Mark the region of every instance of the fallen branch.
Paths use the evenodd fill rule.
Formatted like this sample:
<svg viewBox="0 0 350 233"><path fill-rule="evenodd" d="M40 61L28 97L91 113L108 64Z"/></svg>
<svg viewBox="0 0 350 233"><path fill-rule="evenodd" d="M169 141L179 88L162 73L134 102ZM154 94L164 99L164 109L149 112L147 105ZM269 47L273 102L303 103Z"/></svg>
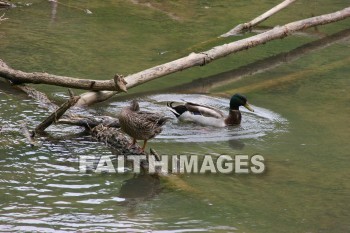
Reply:
<svg viewBox="0 0 350 233"><path fill-rule="evenodd" d="M193 53L186 57L167 63L130 75L125 78L127 83L127 88L130 88L160 77L195 66L205 65L217 59L222 58L230 54L234 53L254 47L260 44L263 44L272 40L286 37L296 31L301 30L318 25L321 25L341 20L350 17L350 7L333 13L298 21L281 26L261 34L235 42L215 47L207 51L199 53Z"/></svg>
<svg viewBox="0 0 350 233"><path fill-rule="evenodd" d="M321 75L326 72L332 72L335 68L335 70L345 66L350 63L350 57L344 58L337 61L328 63L323 65L317 69L307 69L301 70L297 72L293 72L287 75L283 75L279 77L274 77L273 79L269 79L258 82L254 82L253 84L242 86L236 88L225 90L225 96L229 96L231 92L232 93L248 93L254 91L266 89L265 90L271 89L276 86L281 86L286 83L292 83L299 79L313 77Z"/></svg>
<svg viewBox="0 0 350 233"><path fill-rule="evenodd" d="M28 141L30 145L30 146L34 147L32 146L36 146L38 145L35 141L32 133L29 132L26 122L22 121L20 125L20 129L23 134Z"/></svg>
<svg viewBox="0 0 350 233"><path fill-rule="evenodd" d="M92 135L93 139L104 143L112 147L114 152L117 152L119 156L124 153L127 155L146 155L137 144L129 148L131 142L119 129L119 119L107 116L90 116L78 117L71 114L65 118L60 119L68 109L73 106L76 101L79 100L80 96L76 96L70 91L70 99L60 107L50 101L45 94L31 87L24 85L14 85L15 88L24 92L30 97L36 100L40 106L48 109L54 112L41 123L38 125L34 131L35 133L42 132L53 123L80 126L85 127ZM36 145L32 134L24 124L22 124L23 128L22 132L30 143Z"/></svg>
<svg viewBox="0 0 350 233"><path fill-rule="evenodd" d="M75 78L64 76L60 76L46 73L38 72L29 73L18 70L13 69L1 60L0 61L0 76L11 81L16 84L28 83L39 84L44 84L60 86L64 87L81 89L88 90L95 90L93 91L102 90L115 90L119 91L123 90L118 86L121 84L116 84L114 79L110 80L91 80L85 79Z"/></svg>
<svg viewBox="0 0 350 233"><path fill-rule="evenodd" d="M212 92L213 89L222 87L231 84L236 81L238 81L247 76L250 76L270 70L284 64L293 62L301 57L309 54L321 49L323 49L332 45L335 43L340 43L349 40L350 36L350 28L349 28L315 41L310 42L300 46L290 51L281 53L240 67L230 71L228 71L203 78L197 79L189 83L182 84L177 86L164 89L161 91L162 93L177 92L188 92L207 93ZM137 93L140 94L146 95L146 93Z"/></svg>
<svg viewBox="0 0 350 233"><path fill-rule="evenodd" d="M75 105L78 100L79 100L80 96L73 96L72 92L71 94L70 92L70 99L59 108L55 111L41 123L35 128L34 133L40 133L42 132L54 122L61 118L61 117L70 107Z"/></svg>
<svg viewBox="0 0 350 233"><path fill-rule="evenodd" d="M0 24L2 20L3 21L4 21L8 19L9 18L5 18L5 13L1 16L0 17Z"/></svg>
<svg viewBox="0 0 350 233"><path fill-rule="evenodd" d="M119 128L120 127L119 120L116 118L105 116L97 117L99 116L95 116L93 117L73 117L62 119L60 119L55 123L60 124L64 124L78 126L84 127L91 130L93 128L99 125L101 125L105 127Z"/></svg>
<svg viewBox="0 0 350 233"><path fill-rule="evenodd" d="M12 4L6 1L0 1L0 8L8 8L12 7Z"/></svg>
<svg viewBox="0 0 350 233"><path fill-rule="evenodd" d="M141 147L140 147L136 144L130 148L131 140L124 135L120 130L115 128L103 126L104 125L98 125L91 130L91 134L95 140L105 143L107 145L111 146L113 149L114 154L119 155L147 155L146 153L142 151Z"/></svg>
<svg viewBox="0 0 350 233"><path fill-rule="evenodd" d="M70 121L71 122L67 124L83 126L87 128L92 136L94 140L101 142L109 146L115 155L144 155L148 158L148 154L142 151L140 147L136 144L132 147L130 147L131 140L124 134L118 129L118 120L115 118L103 116L104 117L94 117L97 119L91 120L94 118L87 117L85 120L81 117L80 119L72 116L68 116L70 117L64 119L60 119L55 123L60 123L65 124ZM24 85L16 86L16 88L21 90L28 94L30 97L35 99L41 107L46 107L50 106L56 109L59 106L57 106L49 100L45 94L38 91L33 88L28 87ZM167 180L167 184L168 186L178 190L181 189L181 190L197 194L201 193L189 185L183 180L176 176L163 176L163 178ZM155 160L160 161L160 158L156 151L150 148L150 154L155 156ZM141 167L144 172L148 171L147 170L148 164L146 161L143 163L141 163ZM95 127L92 127L97 121L103 122ZM156 177L163 174L158 172L151 176ZM25 130L31 138L31 135L27 129ZM2 131L2 126L0 126L0 134ZM45 100L43 105L42 99Z"/></svg>
<svg viewBox="0 0 350 233"><path fill-rule="evenodd" d="M286 0L281 3L277 5L261 15L257 17L249 22L237 25L237 26L226 33L221 35L220 37L227 37L236 35L242 32L250 29L256 25L269 18L269 17L283 9L295 1L296 0Z"/></svg>
<svg viewBox="0 0 350 233"><path fill-rule="evenodd" d="M119 93L115 91L99 91L97 92L87 92L80 95L81 97L79 101L77 102L76 106L87 106L91 105L95 103L102 102L112 97L117 94Z"/></svg>
<svg viewBox="0 0 350 233"><path fill-rule="evenodd" d="M342 20L346 18L350 17L350 7L349 7L342 10L332 13L314 17L294 22L281 26L276 27L266 32L244 39L227 44L215 47L207 51L199 53L193 53L185 57L157 66L151 68L128 76L124 79L126 80L128 89L163 76L187 69L194 66L199 66L207 64L215 60L240 51L245 50L270 41L283 38L297 31L306 29L318 25L322 25ZM82 100L77 102L77 106L86 105L90 105L97 102L103 101L117 94L118 92L105 91L101 92L90 92L82 94Z"/></svg>
<svg viewBox="0 0 350 233"><path fill-rule="evenodd" d="M318 38L322 38L328 35L327 34L326 32L321 32L317 30L310 30L306 31L298 31L292 34L295 36L309 38L313 38L317 39ZM267 31L272 29L272 27L265 27L260 26L250 29L251 32L257 34L263 33Z"/></svg>
<svg viewBox="0 0 350 233"><path fill-rule="evenodd" d="M314 17L290 23L283 26L273 28L272 30L241 40L215 47L207 51L199 53L192 53L185 57L133 74L126 77L125 80L127 89L131 88L160 77L190 68L194 66L200 66L205 65L215 60L240 51L245 50L270 41L286 37L296 31L316 26L330 23L345 19L350 16L350 7L342 10L332 13ZM0 76L9 79L14 78L14 82L25 82L25 80L36 83L40 83L53 84L61 86L67 86L77 88L95 90L117 90L115 80L100 81L94 80L76 79L68 77L57 76L44 73L26 73L21 71L13 70L0 60ZM89 105L98 101L103 101L115 95L119 91L105 91L103 94L94 92L82 95L82 100L77 102L77 106L85 105ZM66 81L70 82L69 86Z"/></svg>
<svg viewBox="0 0 350 233"><path fill-rule="evenodd" d="M49 110L50 111L55 111L58 107L57 105L53 103L48 99L47 95L27 85L23 85L14 85L13 87L25 93L30 97L34 99L38 102L40 106Z"/></svg>

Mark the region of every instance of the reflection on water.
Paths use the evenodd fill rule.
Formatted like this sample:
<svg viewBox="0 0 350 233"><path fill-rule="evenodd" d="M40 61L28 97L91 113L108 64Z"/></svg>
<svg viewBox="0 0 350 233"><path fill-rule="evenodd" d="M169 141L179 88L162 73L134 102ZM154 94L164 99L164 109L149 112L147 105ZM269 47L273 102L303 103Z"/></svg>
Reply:
<svg viewBox="0 0 350 233"><path fill-rule="evenodd" d="M229 142L229 146L233 149L236 150L241 150L243 149L245 145L243 141L237 139L233 139L228 141Z"/></svg>
<svg viewBox="0 0 350 233"><path fill-rule="evenodd" d="M153 196L159 192L160 190L160 181L158 176L154 175L147 175L143 174L145 175L139 175L132 178L124 181L123 184L120 189L119 197L130 199L137 198L149 198Z"/></svg>
<svg viewBox="0 0 350 233"><path fill-rule="evenodd" d="M214 90L230 85L241 80L246 77L272 70L287 63L291 63L307 55L330 46L336 43L342 43L346 44L350 37L350 28L349 28L309 43L304 44L290 51L271 56L234 69L210 76L197 79L191 82L151 92L162 93L210 93ZM148 91L143 94L150 94ZM139 93L135 95L141 95Z"/></svg>
<svg viewBox="0 0 350 233"><path fill-rule="evenodd" d="M164 206L176 210L169 199L161 200L163 193L159 178L145 175L133 177L129 174L116 176L109 174L100 175L79 173L78 164L80 155L93 155L97 157L102 155L113 156L112 152L100 143L91 141L90 136L78 127L55 125L51 126L46 137L41 138L41 146L32 148L27 145L21 133L16 130L19 120L25 119L31 129L48 113L29 101L12 99L10 91L8 98L3 98L0 104L2 111L0 117L3 127L0 150L3 156L0 161L2 165L0 184L0 190L3 200L1 205L0 222L12 223L1 227L1 230L20 231L31 229L33 231L48 231L52 227L65 231L86 230L96 231L106 229L113 231L135 231L152 227L161 228L165 221L147 212L152 205L162 210ZM287 121L277 114L265 109L254 106L255 114L243 110L243 121L241 126L234 127L221 130L189 124L181 124L175 119L166 126L162 134L153 141L157 143L190 142L228 141L235 149L244 149L244 142L239 141L248 138L253 139L269 133L274 133L285 129ZM144 97L139 103L144 110L164 112L173 118L171 111L167 112L165 101L180 101L184 99L189 101L202 103L216 107L224 111L228 110L228 100L223 98L200 95L186 95L169 94ZM205 223L201 220L185 216L178 219L178 228L192 229L190 231L221 230L232 230L237 228L223 224L218 226ZM128 101L122 102L112 102L106 111L113 115L122 107L128 105ZM184 200L177 200L174 204L181 202L185 205L192 205ZM199 222L204 227L198 228ZM104 214L96 216L96 212ZM7 142L12 137L12 143ZM203 201L199 200L199 207ZM176 211L170 211L177 215Z"/></svg>
<svg viewBox="0 0 350 233"><path fill-rule="evenodd" d="M267 172L262 176L242 175L191 175L176 176L177 186L167 180L154 180L129 174L80 174L79 169L79 155L114 156L103 144L95 142L78 127L54 125L48 129L48 137L41 138L42 146L31 148L19 130L19 122L24 120L32 130L48 113L24 95L12 90L11 86L0 83L0 231L25 232L280 232L349 232L349 131L347 125L349 118L349 29L348 20L319 28L320 33L332 35L310 43L311 37L291 36L220 60L203 67L198 67L153 81L129 91L137 94L143 109L163 112L174 119L165 126L164 132L149 143L160 153L173 154L217 155L262 154L266 160ZM245 1L181 1L152 1L160 10L134 4L129 1L73 1L61 0L58 5L45 0L34 0L32 5L12 9L6 12L7 20L1 23L0 57L15 68L27 71L44 71L61 75L105 79L117 73L130 74L187 55L186 49L220 34L245 19L249 19L262 9L269 9L274 3L270 1L258 1L248 7ZM166 109L166 101L179 101L183 99L213 106L228 112L228 99L198 95L193 93L229 92L233 89L268 80L280 80L279 85L268 85L269 88L249 89L248 97L257 112L247 112L242 107L243 119L241 126L219 129L181 123ZM263 23L268 27L343 8L348 6L348 1L310 1L303 0ZM134 97L128 93L121 97L95 106L89 109L90 114L114 115ZM52 99L61 102L66 98L66 90L40 85L40 89L49 94ZM167 90L166 94L138 95L153 90ZM309 70L297 79L282 79L304 70ZM165 12L173 12L184 20L179 22L170 18ZM87 15L83 10L88 8L94 13ZM180 92L190 93L187 95L171 95ZM161 51L170 51L161 55Z"/></svg>

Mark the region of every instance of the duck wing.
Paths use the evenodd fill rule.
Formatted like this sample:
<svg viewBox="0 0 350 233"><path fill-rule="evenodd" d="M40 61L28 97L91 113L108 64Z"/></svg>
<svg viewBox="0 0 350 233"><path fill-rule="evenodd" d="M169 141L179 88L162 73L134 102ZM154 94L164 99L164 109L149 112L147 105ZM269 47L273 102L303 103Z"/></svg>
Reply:
<svg viewBox="0 0 350 233"><path fill-rule="evenodd" d="M215 108L208 106L198 104L190 102L187 102L185 105L188 111L189 111L195 115L201 115L207 117L220 118L224 118L225 116L222 111L219 110Z"/></svg>
<svg viewBox="0 0 350 233"><path fill-rule="evenodd" d="M137 119L138 117L138 121L144 122L143 123L143 124L156 126L159 127L164 125L170 118L158 113L153 113L144 111L140 111L135 113Z"/></svg>

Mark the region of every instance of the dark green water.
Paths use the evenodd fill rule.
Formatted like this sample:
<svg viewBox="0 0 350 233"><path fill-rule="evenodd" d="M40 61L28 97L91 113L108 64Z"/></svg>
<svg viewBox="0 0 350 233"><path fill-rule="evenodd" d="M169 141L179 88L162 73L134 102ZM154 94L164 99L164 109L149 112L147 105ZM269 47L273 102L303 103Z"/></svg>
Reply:
<svg viewBox="0 0 350 233"><path fill-rule="evenodd" d="M0 231L50 232L55 230L65 232L191 232L349 232L350 206L350 145L350 97L349 82L350 62L349 20L320 27L219 60L204 67L198 67L147 83L129 91L141 101L141 107L163 111L163 101L182 98L201 101L226 109L228 100L224 98L236 92L243 92L256 109L256 113L243 112L243 124L233 131L191 127L187 125L180 125L174 120L165 127L164 133L148 144L162 154L211 155L227 154L232 156L242 154L250 155L261 154L266 160L267 171L262 175L185 175L162 178L159 183L148 180L126 182L134 175L96 174L81 174L78 170L78 156L83 155L113 155L102 143L93 142L76 127L55 126L49 128L50 137L42 139L42 147L31 148L18 130L19 121L25 120L29 127L35 127L48 113L25 95L0 82L0 164ZM153 8L124 1L66 1L56 6L56 15L52 11L55 6L47 1L35 0L31 6L21 6L5 12L9 20L0 23L0 58L16 69L27 71L43 71L61 75L99 79L110 79L116 73L127 75L186 55L192 51L203 51L215 45L240 39L236 37L214 42L202 43L213 39L239 23L251 19L280 1L153 1ZM349 1L304 1L300 0L262 24L262 26L272 26L341 9L349 5ZM96 114L114 114L132 97L122 96L92 107L89 111ZM66 89L42 85L37 88L48 94L51 99L61 103L66 95ZM134 194L144 194L145 197L127 198ZM87 14L84 9L89 9L93 14Z"/></svg>

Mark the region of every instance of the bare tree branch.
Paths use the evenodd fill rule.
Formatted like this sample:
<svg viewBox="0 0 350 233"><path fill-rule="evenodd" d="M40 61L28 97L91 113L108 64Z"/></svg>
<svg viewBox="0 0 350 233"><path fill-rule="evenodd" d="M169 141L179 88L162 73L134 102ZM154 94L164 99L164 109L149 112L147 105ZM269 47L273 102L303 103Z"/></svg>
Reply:
<svg viewBox="0 0 350 233"><path fill-rule="evenodd" d="M0 24L2 20L3 21L4 21L8 19L9 18L5 18L5 12L4 14L0 16Z"/></svg>
<svg viewBox="0 0 350 233"><path fill-rule="evenodd" d="M229 71L198 79L191 82L167 88L162 90L161 93L178 92L189 92L208 93L215 88L219 88L240 80L245 77L264 72L268 70L274 69L279 66L288 63L290 63L306 55L321 49L323 49L336 43L343 43L350 39L350 28L349 28L315 41L301 45L301 46L287 52L283 52L279 54L265 58ZM136 93L139 95L148 95L145 93Z"/></svg>
<svg viewBox="0 0 350 233"><path fill-rule="evenodd" d="M227 37L236 35L242 32L250 29L256 25L267 19L274 14L288 6L290 4L294 2L296 0L286 0L281 3L277 5L261 15L257 17L249 22L237 25L237 26L226 33L221 35L220 37Z"/></svg>
<svg viewBox="0 0 350 233"><path fill-rule="evenodd" d="M125 79L127 83L127 88L129 89L133 87L152 80L175 72L184 70L194 66L203 65L207 64L214 60L221 58L233 53L248 49L273 40L283 38L297 31L306 29L318 25L322 25L342 20L350 17L350 7L348 7L336 12L306 19L290 23L283 26L278 26L266 32L244 39L227 44L215 47L207 51L199 53L193 53L187 56L174 61L170 62L127 76ZM77 106L88 105L103 101L119 93L115 91L103 91L101 92L88 92L81 95L82 98L78 101Z"/></svg>
<svg viewBox="0 0 350 233"><path fill-rule="evenodd" d="M25 93L30 97L37 101L41 107L48 109L50 111L55 111L58 107L58 106L50 101L46 94L43 93L27 85L13 85L14 88L19 90Z"/></svg>
<svg viewBox="0 0 350 233"><path fill-rule="evenodd" d="M18 70L13 69L7 65L0 59L0 76L6 79L8 79L15 83L25 83L44 84L55 85L65 87L82 89L89 90L117 90L114 84L114 79L108 80L92 80L75 78L44 73L39 72L29 73Z"/></svg>
<svg viewBox="0 0 350 233"><path fill-rule="evenodd" d="M27 140L32 147L38 145L38 143L34 140L33 133L30 133L28 129L27 125L25 121L22 121L20 125L20 130Z"/></svg>
<svg viewBox="0 0 350 233"><path fill-rule="evenodd" d="M75 105L78 100L79 100L80 96L75 97L70 91L70 99L55 111L41 123L35 128L34 132L36 133L40 133L42 132L54 122L61 118L62 115L71 107Z"/></svg>
<svg viewBox="0 0 350 233"><path fill-rule="evenodd" d="M0 1L0 8L9 8L13 6L12 4L6 1Z"/></svg>
<svg viewBox="0 0 350 233"><path fill-rule="evenodd" d="M60 119L55 123L60 124L64 124L84 127L88 129L91 129L99 125L103 125L105 127L120 128L119 120L116 118L111 117L107 116L98 116L90 117L86 116L82 117L71 116L71 117L63 119Z"/></svg>
<svg viewBox="0 0 350 233"><path fill-rule="evenodd" d="M266 32L244 39L212 48L210 50L198 53L192 53L185 57L160 65L148 69L128 76L121 80L115 79L103 81L82 79L77 79L69 77L60 76L44 73L27 73L13 69L8 66L4 62L0 60L0 76L11 80L16 83L19 82L42 83L68 87L92 90L111 90L100 93L88 93L82 95L81 101L78 101L77 105L88 105L100 101L106 100L125 88L125 90L155 79L161 77L196 66L200 66L205 65L215 60L240 51L245 50L270 41L286 37L294 32L319 25L327 24L348 18L350 15L350 7L348 7L336 12L306 19L290 23L283 26L276 27ZM121 85L126 83L125 87Z"/></svg>

